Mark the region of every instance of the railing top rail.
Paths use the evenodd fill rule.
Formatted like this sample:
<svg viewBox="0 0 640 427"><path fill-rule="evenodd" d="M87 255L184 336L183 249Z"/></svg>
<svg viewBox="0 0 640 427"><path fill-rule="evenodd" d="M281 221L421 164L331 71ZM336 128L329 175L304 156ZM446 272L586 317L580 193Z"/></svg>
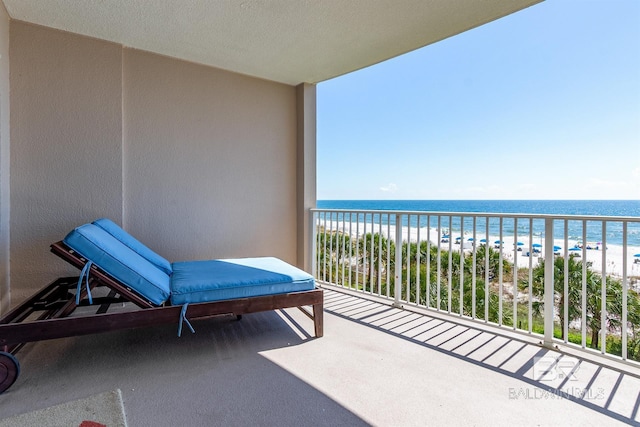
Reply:
<svg viewBox="0 0 640 427"><path fill-rule="evenodd" d="M640 217L616 216L578 215L539 214L511 213L464 212L423 211L378 210L348 209L337 209L311 208L311 212L355 213L360 214L380 214L387 215L391 214L410 215L423 215L442 216L465 217L496 217L536 219L573 220L625 222L640 222Z"/></svg>

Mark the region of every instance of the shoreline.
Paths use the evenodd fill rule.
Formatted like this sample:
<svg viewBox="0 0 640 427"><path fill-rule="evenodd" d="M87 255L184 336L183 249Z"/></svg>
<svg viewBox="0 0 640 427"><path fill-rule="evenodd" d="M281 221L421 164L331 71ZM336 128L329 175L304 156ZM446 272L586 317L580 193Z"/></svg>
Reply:
<svg viewBox="0 0 640 427"><path fill-rule="evenodd" d="M583 261L586 254L586 261L591 263L591 269L598 273L619 278L623 278L623 245L607 244L606 250L596 244L600 249L568 250L578 245L578 240L569 238L563 239L554 239L554 246L560 247L556 254L574 256L579 256L577 261ZM544 259L546 238L533 235L533 241L529 242L529 235L522 236L518 236L516 241L521 243L522 251L516 251L514 235L502 236L502 257L512 263L517 262L518 268L526 268L537 266L540 259ZM420 228L412 227L409 234L409 227L402 226L402 240L416 243L419 237L421 242L429 239L432 245L439 245L444 250L460 251L461 249L468 253L472 252L475 241L467 240L472 237L472 233L465 232L464 236L460 236L459 232L450 236L451 242L438 242L438 233L436 228L424 227ZM386 238L390 236L394 237L396 232L396 225L385 225L366 223L344 222L344 229L342 221L329 221L325 224L328 230L342 232L354 237L361 237L367 233L380 233ZM640 253L640 246L627 245L626 264L627 278L640 278L640 262L635 262L634 254ZM477 245L481 245L480 240L487 239L490 246L495 249L494 242L499 240L499 236L489 234L488 239L484 233L476 233ZM539 254L533 254L533 244L541 245ZM456 243L456 237L462 237L462 243ZM526 256L528 251L534 256Z"/></svg>

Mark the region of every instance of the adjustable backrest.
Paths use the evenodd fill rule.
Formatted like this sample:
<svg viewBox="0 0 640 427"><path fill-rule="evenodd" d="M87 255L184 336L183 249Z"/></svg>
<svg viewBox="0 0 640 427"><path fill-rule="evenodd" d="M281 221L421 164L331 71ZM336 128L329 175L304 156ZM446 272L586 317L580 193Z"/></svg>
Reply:
<svg viewBox="0 0 640 427"><path fill-rule="evenodd" d="M162 270L167 274L171 276L172 270L170 262L150 249L108 218L103 218L93 221L93 224L106 231L125 245Z"/></svg>
<svg viewBox="0 0 640 427"><path fill-rule="evenodd" d="M65 244L96 265L102 270L127 286L154 304L161 305L169 298L170 290L170 277L166 272L99 226L94 224L85 224L71 231L63 240Z"/></svg>

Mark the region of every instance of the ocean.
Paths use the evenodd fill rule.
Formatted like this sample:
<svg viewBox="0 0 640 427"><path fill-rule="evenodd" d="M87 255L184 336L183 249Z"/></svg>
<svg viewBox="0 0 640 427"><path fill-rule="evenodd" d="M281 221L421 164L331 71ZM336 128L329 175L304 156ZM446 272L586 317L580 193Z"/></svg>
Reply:
<svg viewBox="0 0 640 427"><path fill-rule="evenodd" d="M573 215L638 217L638 222L628 222L627 240L628 246L640 246L640 200L318 200L316 205L319 209L420 211L437 212L537 214L550 215ZM621 222L608 222L606 230L607 244L621 245L623 241ZM452 218L450 225L446 216L440 226L450 229L454 234L462 228L466 231L472 230L472 218L465 218L461 226L459 218ZM587 241L597 242L602 240L602 228L599 222L589 222L587 226ZM568 221L568 239L582 240L582 221ZM533 236L544 236L544 220L533 220ZM386 216L367 215L367 217L361 216L361 221L386 224ZM518 220L518 235L529 235L529 220ZM564 226L562 221L556 221L554 225L554 238L564 238ZM494 236L499 234L499 220L491 219L489 226L489 234ZM503 224L503 232L508 234L514 231L514 220L507 218ZM408 221L405 217L403 226L417 227L418 223L417 216L412 216ZM485 220L479 220L476 229L478 233L485 233ZM419 227L426 227L427 218L421 217ZM430 227L437 227L437 218L431 218ZM395 219L392 215L389 222L394 226ZM341 221L342 217L338 216L337 220Z"/></svg>

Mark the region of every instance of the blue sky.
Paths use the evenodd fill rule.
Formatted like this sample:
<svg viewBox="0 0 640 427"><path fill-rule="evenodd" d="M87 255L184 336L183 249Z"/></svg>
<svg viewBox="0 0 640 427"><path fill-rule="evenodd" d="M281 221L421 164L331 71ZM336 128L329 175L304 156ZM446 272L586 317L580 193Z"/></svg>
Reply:
<svg viewBox="0 0 640 427"><path fill-rule="evenodd" d="M640 0L549 0L520 12L383 63L317 85L317 199L640 199Z"/></svg>

